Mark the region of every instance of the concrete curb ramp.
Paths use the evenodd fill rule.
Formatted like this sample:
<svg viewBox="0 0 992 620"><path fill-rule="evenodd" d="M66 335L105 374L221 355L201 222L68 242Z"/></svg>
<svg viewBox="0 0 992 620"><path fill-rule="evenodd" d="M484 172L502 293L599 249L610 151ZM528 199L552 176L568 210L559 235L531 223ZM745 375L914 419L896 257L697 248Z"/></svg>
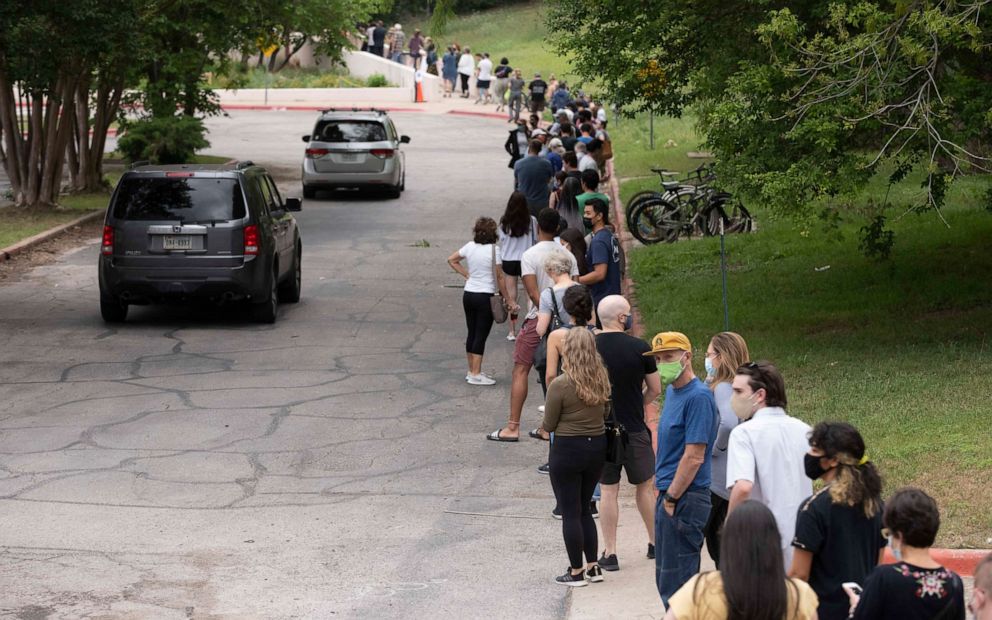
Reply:
<svg viewBox="0 0 992 620"><path fill-rule="evenodd" d="M62 234L73 227L96 220L106 213L102 210L98 210L80 217L67 223L57 226L37 234L0 250L0 262L5 261L40 244L56 237Z"/></svg>

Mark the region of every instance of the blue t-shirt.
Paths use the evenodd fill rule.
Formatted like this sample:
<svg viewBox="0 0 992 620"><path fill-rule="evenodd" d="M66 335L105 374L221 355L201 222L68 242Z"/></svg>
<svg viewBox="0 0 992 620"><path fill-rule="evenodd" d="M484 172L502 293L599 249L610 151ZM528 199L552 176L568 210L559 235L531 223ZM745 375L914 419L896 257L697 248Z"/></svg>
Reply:
<svg viewBox="0 0 992 620"><path fill-rule="evenodd" d="M614 234L606 228L602 228L592 236L586 255L586 261L590 271L598 264L607 264L606 278L590 286L590 292L596 305L608 295L621 295L620 260L620 252L619 243Z"/></svg>
<svg viewBox="0 0 992 620"><path fill-rule="evenodd" d="M515 189L523 193L526 197L528 205L538 205L543 208L548 206L550 193L550 183L554 174L552 164L545 158L532 155L528 155L514 163Z"/></svg>
<svg viewBox="0 0 992 620"><path fill-rule="evenodd" d="M680 461L685 451L686 444L706 444L704 463L700 466L689 488L694 491L708 491L711 484L711 452L717 434L719 415L713 394L697 377L688 384L677 389L670 385L666 389L664 405L658 425L658 439L656 463L656 488L663 491L668 489L674 478Z"/></svg>
<svg viewBox="0 0 992 620"><path fill-rule="evenodd" d="M552 165L554 173L560 172L563 168L563 161L560 155L559 155L553 151L549 151L544 156Z"/></svg>

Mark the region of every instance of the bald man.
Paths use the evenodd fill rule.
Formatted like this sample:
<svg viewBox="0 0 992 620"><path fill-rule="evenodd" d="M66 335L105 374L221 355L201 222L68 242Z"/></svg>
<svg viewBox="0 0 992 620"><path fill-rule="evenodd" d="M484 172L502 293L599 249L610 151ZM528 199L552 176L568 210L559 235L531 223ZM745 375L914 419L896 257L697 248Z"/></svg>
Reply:
<svg viewBox="0 0 992 620"><path fill-rule="evenodd" d="M974 585L971 599L969 603L969 607L976 620L992 620L992 554L989 554L980 562L976 568L974 576Z"/></svg>
<svg viewBox="0 0 992 620"><path fill-rule="evenodd" d="M629 440L620 465L606 464L601 477L601 493L600 516L604 540L604 552L598 563L603 570L619 571L619 563L616 553L616 532L619 514L618 495L621 471L626 471L627 481L636 487L636 503L646 529L648 540L647 557L654 559L655 509L655 496L653 487L655 468L655 458L650 430L645 420L645 406L653 402L661 393L661 382L653 355L644 355L652 349L647 343L626 333L632 326L631 306L626 299L618 295L608 295L601 300L597 308L599 318L603 327L601 333L596 336L597 346L607 368L611 382L613 407L618 420L628 430Z"/></svg>

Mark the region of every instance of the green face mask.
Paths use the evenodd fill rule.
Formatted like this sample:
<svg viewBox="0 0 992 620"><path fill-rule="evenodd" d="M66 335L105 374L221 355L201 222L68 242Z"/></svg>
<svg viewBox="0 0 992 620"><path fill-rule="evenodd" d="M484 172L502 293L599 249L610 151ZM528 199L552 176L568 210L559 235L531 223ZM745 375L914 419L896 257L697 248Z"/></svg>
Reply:
<svg viewBox="0 0 992 620"><path fill-rule="evenodd" d="M681 360L678 361L659 363L657 365L658 370L661 381L665 385L671 384L677 380L684 370Z"/></svg>

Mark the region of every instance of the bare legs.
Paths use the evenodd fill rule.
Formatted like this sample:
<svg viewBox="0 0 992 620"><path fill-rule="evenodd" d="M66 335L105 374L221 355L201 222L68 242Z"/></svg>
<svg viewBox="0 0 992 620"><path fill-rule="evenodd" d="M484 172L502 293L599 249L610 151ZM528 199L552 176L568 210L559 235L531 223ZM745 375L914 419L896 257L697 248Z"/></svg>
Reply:
<svg viewBox="0 0 992 620"><path fill-rule="evenodd" d="M619 484L607 485L601 483L601 500L599 509L604 542L604 553L608 556L616 553L616 536L619 512L618 504ZM636 504L648 534L649 543L655 544L655 529L654 525L655 499L653 487L653 480L648 480L636 486Z"/></svg>
<svg viewBox="0 0 992 620"><path fill-rule="evenodd" d="M506 289L510 297L509 301L517 302L519 293L518 286L519 280L517 276L513 276L505 275ZM516 333L516 321L511 317L509 322L510 326L509 334L512 336Z"/></svg>
<svg viewBox="0 0 992 620"><path fill-rule="evenodd" d="M473 375L479 375L482 371L482 366L483 356L478 354L467 353L468 369L468 374Z"/></svg>

